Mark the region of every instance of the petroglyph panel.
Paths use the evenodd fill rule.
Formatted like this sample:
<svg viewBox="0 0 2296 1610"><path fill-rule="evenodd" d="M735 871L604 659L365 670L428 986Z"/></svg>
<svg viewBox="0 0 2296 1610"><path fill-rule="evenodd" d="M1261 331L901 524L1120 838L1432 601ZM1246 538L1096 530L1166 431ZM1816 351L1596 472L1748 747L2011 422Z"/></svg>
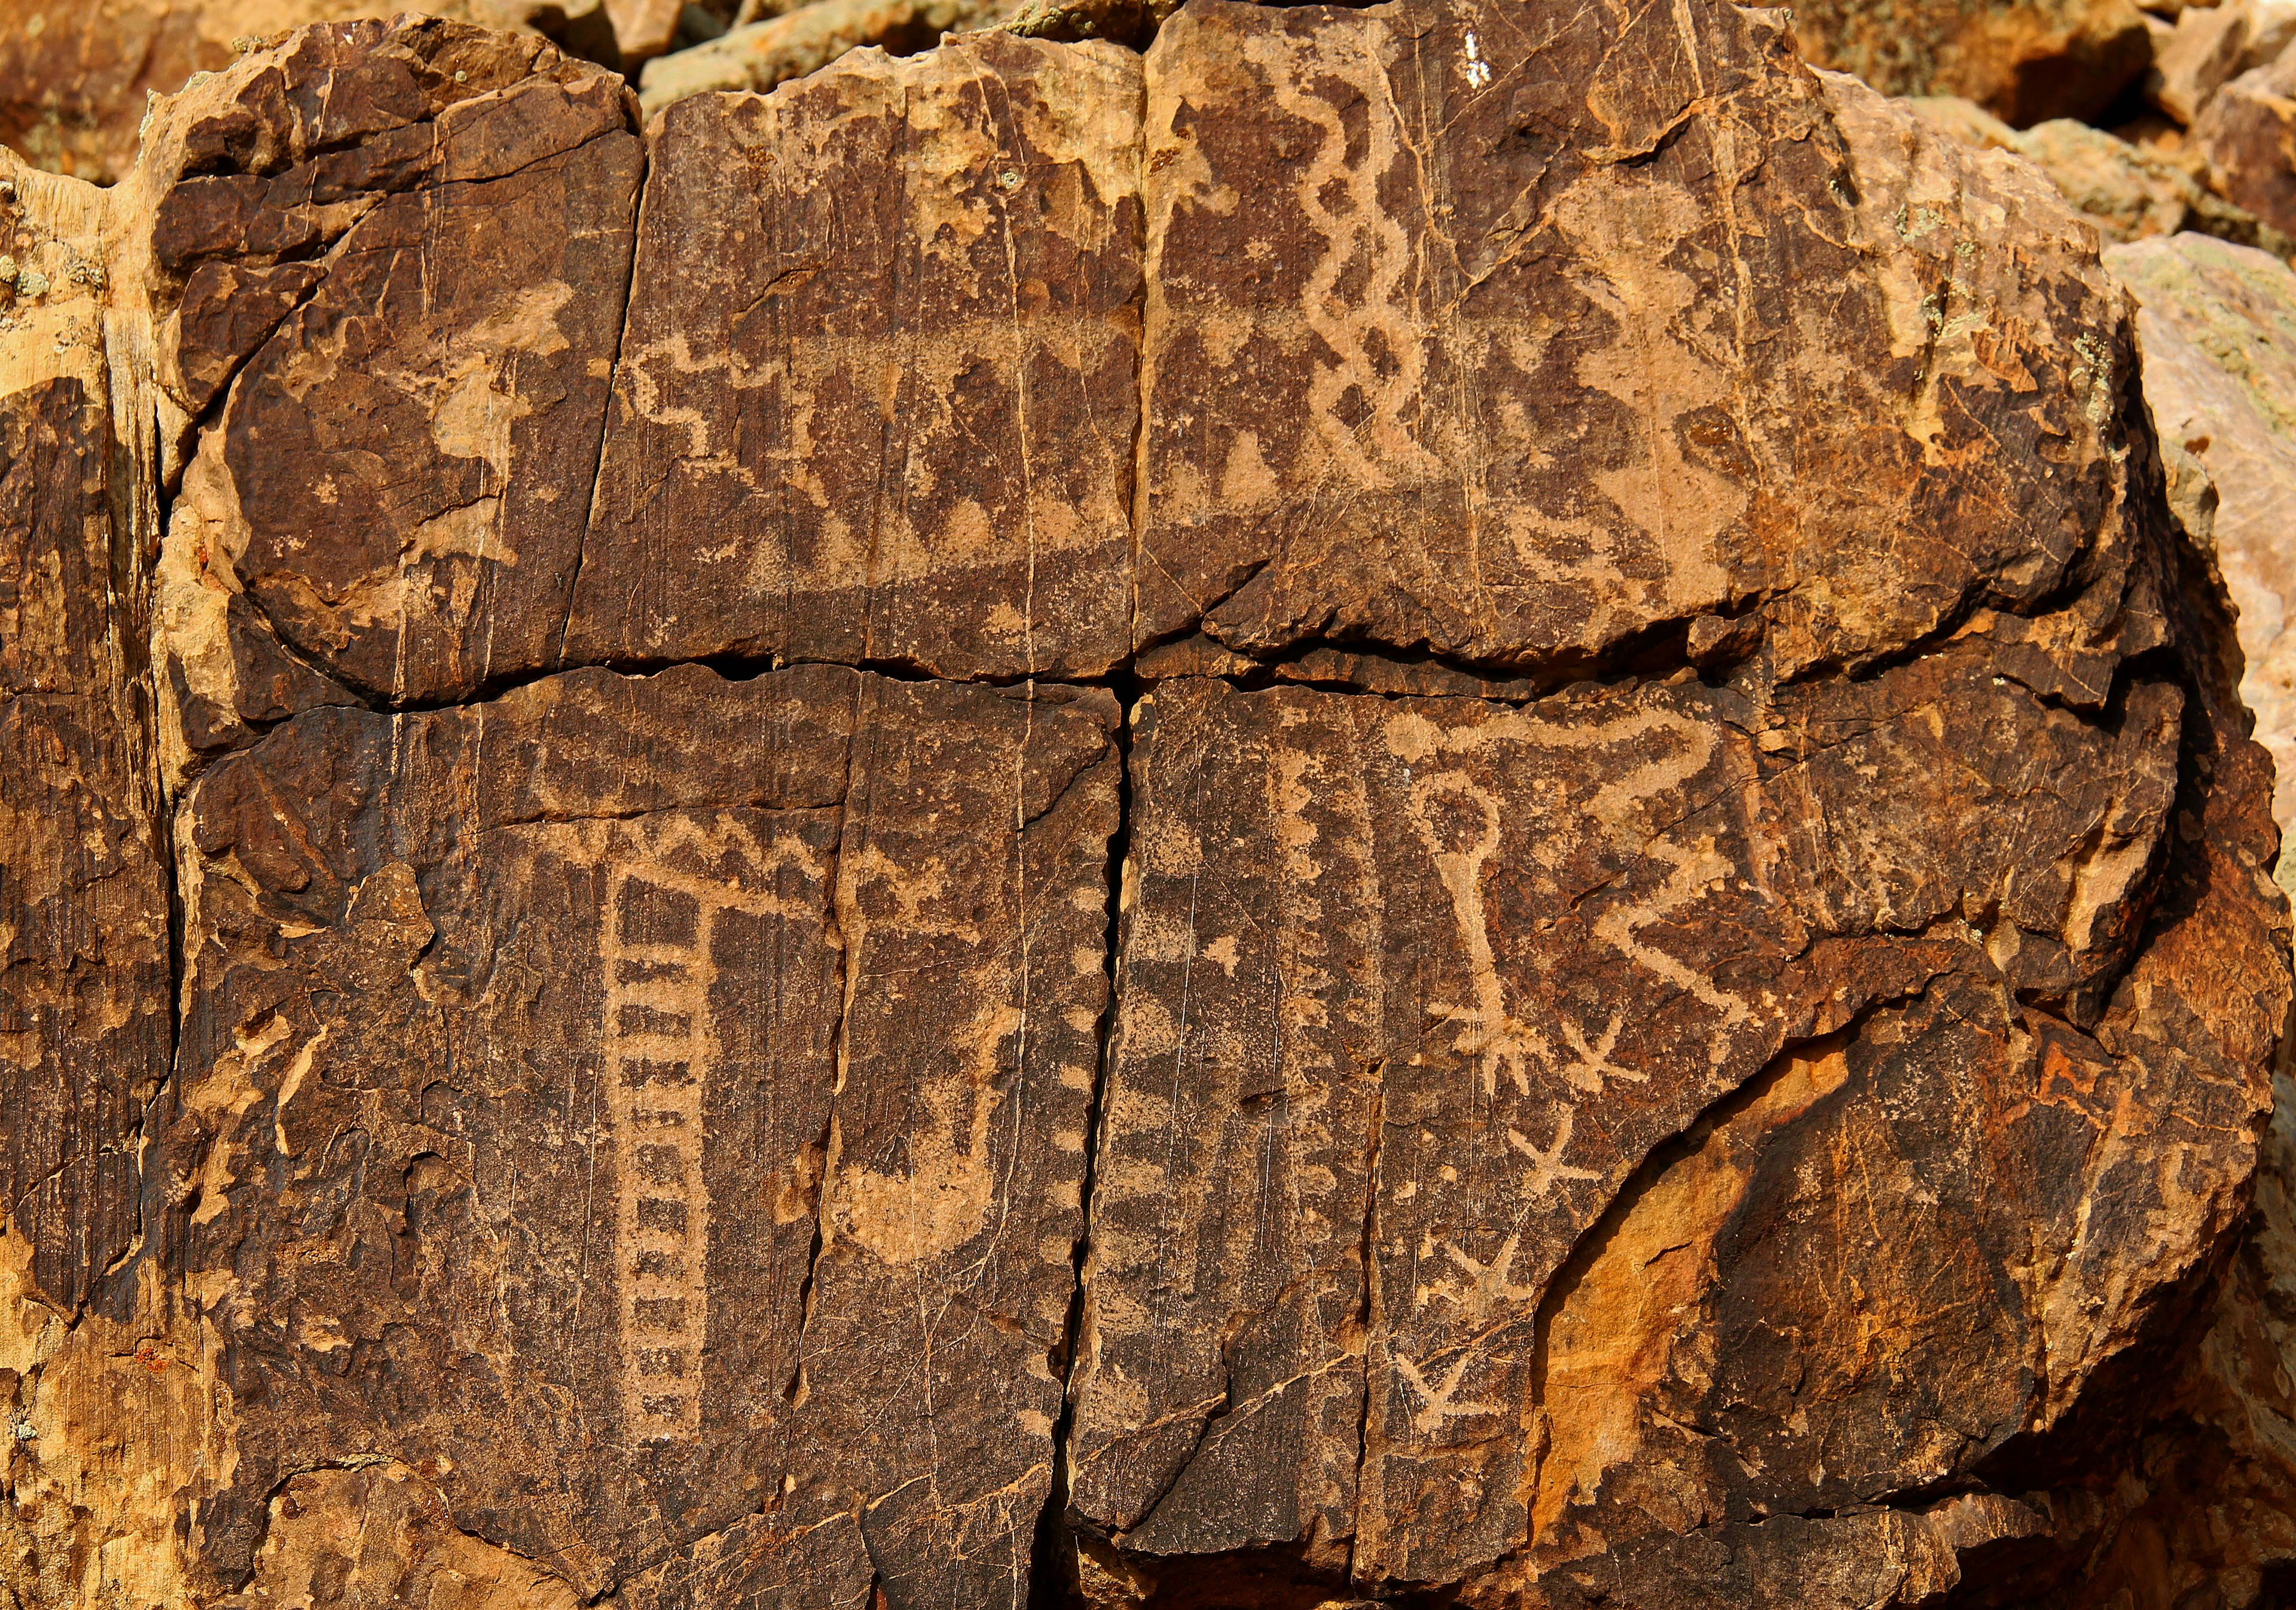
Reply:
<svg viewBox="0 0 2296 1610"><path fill-rule="evenodd" d="M1759 612L1780 661L1857 661L1909 642L1976 597L2039 599L2109 527L2117 467L2101 431L2113 292L2095 271L2038 282L1999 221L2059 216L2014 176L1940 158L1894 126L1855 147L1833 127L1833 90L1791 65L1780 18L1726 5L1497 8L1462 0L1342 12L1208 2L1177 15L1147 53L1144 478L1136 642L1194 625L1238 653L1266 659L1320 641L1432 650L1497 666L1580 661L1706 622L1693 653L1710 648L1726 620Z"/></svg>
<svg viewBox="0 0 2296 1610"><path fill-rule="evenodd" d="M701 95L668 108L652 152L629 326L622 349L597 499L564 646L571 661L739 653L912 665L946 677L1098 674L1125 654L1131 605L1130 481L1138 409L1140 61L1114 45L1064 45L988 32L906 59L861 52L768 97Z"/></svg>
<svg viewBox="0 0 2296 1610"><path fill-rule="evenodd" d="M620 1424L632 1441L691 1440L700 1435L709 1330L711 1205L705 1164L724 1085L742 1071L727 1064L717 1017L754 998L754 944L765 936L770 955L791 949L789 920L808 924L797 940L821 948L830 868L823 845L775 826L660 812L608 827L594 862L605 885L595 934L604 1101L613 1114L615 1176L613 1280L618 1298L622 1380ZM778 888L784 870L796 887Z"/></svg>
<svg viewBox="0 0 2296 1610"><path fill-rule="evenodd" d="M1106 845L1116 823L1115 703L1108 696L898 684L820 667L733 683L686 667L649 679L574 672L488 703L419 716L310 711L204 776L189 801L192 955L184 1101L165 1152L188 1207L190 1268L264 1294L218 1313L218 1336L241 1398L237 1466L203 1510L215 1557L251 1546L281 1472L381 1450L432 1474L453 1508L594 1593L612 1561L664 1558L764 1504L818 1521L923 1603L990 1603L1048 1490L1059 1386L1045 1362L1061 1338L1073 1284L1093 1050L1105 1001ZM824 1595L856 1565L833 1550L810 1568Z"/></svg>
<svg viewBox="0 0 2296 1610"><path fill-rule="evenodd" d="M1909 113L1795 62L1779 14L1711 0L1260 7L1190 0L1143 55L993 32L670 110L642 152L623 85L544 45L423 20L301 31L156 106L137 175L107 193L16 171L0 198L14 337L1 351L0 800L0 1601L196 1605L431 1589L660 1610L1398 1602L1827 1610L1949 1598L2010 1539L2025 1565L2092 1548L2162 1443L2114 1408L2240 1233L2289 984L2265 760L2232 701L2234 638L2202 554L2172 539L2125 305L2078 224L2023 164L1938 145Z"/></svg>
<svg viewBox="0 0 2296 1610"><path fill-rule="evenodd" d="M299 35L284 66L300 81L329 86L307 106L285 90L278 64L235 67L207 105L154 138L184 175L160 190L150 239L160 316L172 308L169 386L191 415L212 416L195 525L183 534L184 556L217 598L244 590L293 653L359 692L421 703L467 698L499 678L541 670L556 655L576 571L629 277L643 157L632 97L619 78L562 58L537 38L506 48L479 31L427 21L395 31L371 21Z"/></svg>
<svg viewBox="0 0 2296 1610"><path fill-rule="evenodd" d="M2050 711L1964 649L1922 660L1855 687L1781 691L1760 702L1701 683L1603 688L1519 707L1475 699L1388 699L1173 681L1148 701L1133 755L1136 809L1076 1409L1076 1507L1131 1548L1159 1556L1349 1538L1357 1579L1447 1580L1523 1538L1541 1435L1533 1317L1558 1268L1655 1146L1767 1066L1790 1039L1824 1033L1956 970L2070 1002L2127 955L2128 931L2092 921L2139 878L2169 817L2181 700L2173 686L2137 684L2109 724ZM1944 732L2027 734L1946 753Z"/></svg>

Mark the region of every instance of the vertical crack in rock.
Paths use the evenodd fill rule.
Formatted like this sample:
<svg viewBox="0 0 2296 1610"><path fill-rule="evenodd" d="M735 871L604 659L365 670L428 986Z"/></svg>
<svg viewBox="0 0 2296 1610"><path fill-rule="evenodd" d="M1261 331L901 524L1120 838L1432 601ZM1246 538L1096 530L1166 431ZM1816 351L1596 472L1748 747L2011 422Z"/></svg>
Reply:
<svg viewBox="0 0 2296 1610"><path fill-rule="evenodd" d="M832 1233L830 1222L832 1187L841 1149L837 1097L843 1093L849 1056L849 1031L857 979L856 931L848 873L849 850L846 841L852 826L853 759L864 718L864 689L857 680L853 691L833 838L834 848L827 870L838 954L837 1014L831 1033L833 1054L833 1075L830 1099L821 1131L814 1192L814 1228L800 1293L799 1327L793 1349L794 1366L783 1395L792 1409L801 1408L807 1393L806 1348L812 1325L820 1264Z"/></svg>
<svg viewBox="0 0 2296 1610"><path fill-rule="evenodd" d="M1374 1085L1367 1144L1366 1187L1360 1257L1363 1287L1358 1343L1360 1360L1366 1384L1357 1426L1353 1490L1360 1502L1372 1433L1371 1362L1383 1326L1379 1274L1379 1203L1385 1105L1385 1069L1384 1064L1370 1072ZM1348 1573L1354 1575L1356 1539L1351 1532L1347 1540Z"/></svg>
<svg viewBox="0 0 2296 1610"><path fill-rule="evenodd" d="M616 321L614 348L610 362L610 385L619 378L634 304L637 293L636 260L637 242L643 232L652 170L650 150L642 145L629 238L630 252L622 275L623 296L619 320ZM583 524L566 584L566 603L554 649L547 662L552 669L566 669L565 640L572 621L582 568L587 554L589 530L596 524L608 432L601 429L589 477L590 491L583 513Z"/></svg>
<svg viewBox="0 0 2296 1610"><path fill-rule="evenodd" d="M1075 1542L1069 1527L1076 1361L1083 1341L1086 1294L1085 1275L1092 1253L1092 1214L1101 1144L1102 1106L1122 982L1121 931L1127 867L1131 854L1133 810L1132 738L1142 688L1126 669L1111 679L1121 712L1115 735L1119 760L1117 821L1108 842L1106 860L1107 899L1103 951L1108 979L1108 998L1096 1029L1094 1079L1087 1115L1080 1198L1082 1216L1072 1254L1072 1285L1057 1359L1062 1404L1053 1433L1054 1470L1051 1488L1037 1522L1030 1558L1029 1610L1054 1610L1069 1603Z"/></svg>

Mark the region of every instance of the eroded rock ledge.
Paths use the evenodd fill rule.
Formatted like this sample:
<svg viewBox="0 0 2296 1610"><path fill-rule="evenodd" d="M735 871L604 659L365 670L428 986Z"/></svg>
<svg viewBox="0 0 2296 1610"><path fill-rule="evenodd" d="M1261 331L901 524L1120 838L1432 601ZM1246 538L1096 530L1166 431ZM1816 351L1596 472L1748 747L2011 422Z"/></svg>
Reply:
<svg viewBox="0 0 2296 1610"><path fill-rule="evenodd" d="M20 1603L744 1606L1926 1604L2070 1557L2128 1424L2112 1410L2208 1292L2245 1213L2289 982L2267 757L2248 740L2225 606L2168 513L2125 296L2041 182L1798 62L1779 18L1710 0L1611 11L1406 0L1361 12L1193 1L1146 52L981 35L900 62L864 52L775 94L685 101L641 135L626 90L542 45L435 21L309 29L159 106L135 177L109 195L15 170L7 249L48 269L5 310L4 636L5 909L7 1587Z"/></svg>

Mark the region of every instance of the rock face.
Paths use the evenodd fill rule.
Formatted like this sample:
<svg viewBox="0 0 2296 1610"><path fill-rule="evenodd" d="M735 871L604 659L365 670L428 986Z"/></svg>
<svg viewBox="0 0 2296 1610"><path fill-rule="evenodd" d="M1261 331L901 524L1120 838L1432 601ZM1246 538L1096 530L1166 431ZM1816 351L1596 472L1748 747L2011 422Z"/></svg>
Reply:
<svg viewBox="0 0 2296 1610"><path fill-rule="evenodd" d="M666 113L639 235L636 278L662 291L632 306L588 533L562 526L568 561L582 557L562 647L573 661L765 655L897 665L942 677L1103 675L1127 655L1133 600L1129 481L1137 431L1141 276L1140 60L1111 45L1068 47L992 35L901 61L869 52L773 97L701 96Z"/></svg>
<svg viewBox="0 0 2296 1610"><path fill-rule="evenodd" d="M143 588L124 585L114 566L136 533L120 529L130 473L113 451L111 382L102 363L101 322L85 288L102 280L100 251L90 253L91 193L10 165L0 245L19 267L0 378L0 841L7 849L0 891L0 1189L7 1204L10 1253L67 1310L86 1301L137 1236L135 1138L142 1112L166 1077L170 1054L168 884L151 751ZM54 287L37 300L25 296L27 283Z"/></svg>
<svg viewBox="0 0 2296 1610"><path fill-rule="evenodd" d="M300 719L201 779L184 824L193 949L184 1056L209 1073L184 1089L170 1155L203 1162L184 1257L193 1273L267 1268L264 1296L217 1320L239 1393L273 1407L237 1435L240 1475L203 1512L209 1562L243 1571L274 1485L317 1462L357 1461L380 1439L498 1513L503 1542L566 1571L586 1598L647 1559L675 1578L694 1536L736 1527L759 1547L830 1525L795 1603L875 1572L906 1603L985 1602L1016 1576L1046 1492L1061 1385L1045 1359L1061 1342L1074 1274L1095 1029L1105 1005L1106 844L1117 824L1116 701L1103 689L1029 698L980 686L895 683L815 666L734 683L692 666L645 679L578 671L488 702L411 719L344 710ZM615 1434L585 1459L569 1411L603 1417ZM378 1351L372 1368L313 1370L314 1348ZM397 1070L387 1087L329 1080L348 1067Z"/></svg>
<svg viewBox="0 0 2296 1610"><path fill-rule="evenodd" d="M177 92L193 74L225 69L245 41L310 24L414 11L450 16L496 28L511 28L522 20L519 0L428 0L419 4L380 4L378 0L96 0L93 4L66 4L58 0L28 0L0 13L0 143L24 153L43 167L109 185L125 177L136 161L138 132L151 95Z"/></svg>
<svg viewBox="0 0 2296 1610"><path fill-rule="evenodd" d="M0 368L8 441L9 634L6 1031L0 1581L16 1605L856 1606L1886 1606L2079 1581L2143 1422L2128 1390L2200 1327L2247 1214L2290 982L2267 757L2246 738L2231 622L2178 519L2140 393L2131 304L2039 177L1800 62L1782 17L1708 0L1625 12L1411 0L1363 12L1191 3L1144 53L994 34L672 108L641 141L627 90L539 43L414 20L303 32L163 103L117 191L19 176L16 324L40 339Z"/></svg>

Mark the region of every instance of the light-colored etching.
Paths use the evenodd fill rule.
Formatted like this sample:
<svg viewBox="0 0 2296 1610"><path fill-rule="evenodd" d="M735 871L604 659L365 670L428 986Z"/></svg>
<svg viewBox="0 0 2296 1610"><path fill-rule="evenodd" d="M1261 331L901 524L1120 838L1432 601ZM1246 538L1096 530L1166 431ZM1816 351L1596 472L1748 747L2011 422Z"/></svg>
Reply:
<svg viewBox="0 0 2296 1610"><path fill-rule="evenodd" d="M1568 1106L1558 1107L1554 1136L1547 1147L1540 1148L1512 1127L1505 1131L1509 1146L1530 1161L1532 1167L1524 1176L1521 1193L1526 1200L1539 1200L1550 1194L1557 1183L1572 1180L1594 1181L1601 1178L1597 1172L1566 1165L1562 1162L1570 1140L1574 1121L1573 1111Z"/></svg>
<svg viewBox="0 0 2296 1610"><path fill-rule="evenodd" d="M1507 1014L1505 989L1496 969L1482 894L1482 871L1501 843L1498 801L1464 773L1453 769L1417 779L1412 786L1413 822L1431 852L1438 875L1452 901L1474 993L1472 1005L1431 1003L1437 1021L1462 1026L1453 1049L1475 1058L1483 1095L1493 1095L1502 1069L1519 1094L1529 1094L1526 1056L1545 1063L1552 1058L1552 1046L1544 1034ZM1481 825L1475 839L1464 848L1447 846L1435 819L1435 808L1445 795L1465 801Z"/></svg>
<svg viewBox="0 0 2296 1610"><path fill-rule="evenodd" d="M1245 46L1249 59L1262 69L1280 111L1316 128L1318 147L1295 165L1294 201L1323 246L1299 299L1305 323L1334 357L1316 366L1308 383L1308 413L1324 452L1324 473L1329 481L1381 490L1442 476L1445 465L1419 442L1413 426L1423 412L1427 355L1414 309L1416 256L1408 232L1380 190L1401 152L1400 127L1391 115L1352 124L1331 101L1310 88L1292 38L1253 36ZM1363 398L1368 413L1354 419L1345 406L1350 396ZM1336 292L1344 280L1350 293Z"/></svg>
<svg viewBox="0 0 2296 1610"><path fill-rule="evenodd" d="M763 845L738 821L666 817L619 825L601 861L606 883L598 939L603 981L602 1041L606 1098L613 1121L618 1181L615 1227L622 1423L632 1442L685 1441L699 1435L709 1302L707 1278L710 1202L703 1171L707 1080L719 1056L709 1002L718 973L712 944L718 918L728 910L751 915L815 916L764 888L776 863L792 861L816 879L823 873L794 837Z"/></svg>
<svg viewBox="0 0 2296 1610"><path fill-rule="evenodd" d="M1718 740L1709 726L1673 711L1649 709L1592 731L1556 727L1533 715L1519 714L1448 729L1412 711L1389 719L1386 735L1390 752L1412 767L1447 752L1475 752L1521 742L1567 751L1636 744L1652 756L1600 790L1582 815L1621 850L1670 868L1662 883L1636 901L1605 903L1590 926L1594 937L1720 1014L1705 1048L1717 1067L1728 1058L1733 1031L1753 1016L1750 1003L1641 938L1642 932L1742 870L1710 834L1684 842L1636 827L1639 809L1668 790L1681 787L1712 762ZM1622 1021L1615 1013L1597 1036L1567 1019L1555 1024L1570 1057L1565 1062L1545 1031L1512 1014L1497 968L1483 892L1483 875L1500 849L1501 802L1464 771L1431 772L1412 781L1410 815L1451 900L1474 996L1471 1004L1433 1003L1436 1020L1461 1027L1453 1048L1475 1059L1482 1094L1494 1094L1502 1071L1517 1093L1528 1095L1530 1066L1553 1067L1572 1089L1598 1095L1611 1080L1647 1083L1648 1073L1613 1061ZM1540 862L1542 849L1534 842L1522 849L1529 862ZM1480 827L1461 832L1460 813Z"/></svg>
<svg viewBox="0 0 2296 1610"><path fill-rule="evenodd" d="M1418 1365L1398 1355L1394 1361L1397 1368L1423 1406L1413 1417L1413 1425L1423 1436L1433 1433L1449 1420L1501 1414L1499 1405L1480 1401L1459 1401L1456 1395L1465 1373L1483 1358L1480 1349L1471 1349L1459 1356L1434 1386L1430 1386Z"/></svg>
<svg viewBox="0 0 2296 1610"><path fill-rule="evenodd" d="M957 1056L955 1076L919 1080L918 1100L930 1120L919 1115L906 1137L906 1166L888 1171L849 1164L837 1157L843 1129L834 1130L824 1235L847 1237L888 1265L908 1266L951 1253L976 1236L988 1220L997 1186L990 1129L1004 1099L997 1080L1000 1047L1025 1036L1025 983L1013 970L1027 961L986 944L986 911L955 897L964 889L938 856L905 868L873 844L845 854L839 866L838 919L846 949L845 1033L840 1038L838 1089L844 1090L864 989L901 998L908 969L887 967L879 928L894 946L928 937L951 937L987 953L934 1007L947 1019L947 1046ZM958 1000L977 1003L961 1024L955 1020Z"/></svg>
<svg viewBox="0 0 2296 1610"><path fill-rule="evenodd" d="M1587 1094L1600 1094L1607 1079L1620 1079L1634 1082L1647 1082L1647 1072L1614 1064L1608 1059L1615 1048L1622 1019L1620 1013L1612 1012L1605 1029L1591 1046L1578 1023L1565 1020L1559 1027L1562 1039L1575 1055L1575 1060L1562 1071L1564 1078L1573 1088Z"/></svg>
<svg viewBox="0 0 2296 1610"><path fill-rule="evenodd" d="M1444 1255L1467 1278L1463 1282L1447 1280L1432 1283L1422 1290L1420 1302L1440 1299L1462 1310L1470 1323L1480 1324L1509 1310L1535 1303L1542 1294L1542 1287L1515 1285L1512 1277L1513 1265L1519 1251L1521 1237L1520 1230L1509 1233L1488 1264L1478 1263L1456 1240L1441 1244Z"/></svg>

